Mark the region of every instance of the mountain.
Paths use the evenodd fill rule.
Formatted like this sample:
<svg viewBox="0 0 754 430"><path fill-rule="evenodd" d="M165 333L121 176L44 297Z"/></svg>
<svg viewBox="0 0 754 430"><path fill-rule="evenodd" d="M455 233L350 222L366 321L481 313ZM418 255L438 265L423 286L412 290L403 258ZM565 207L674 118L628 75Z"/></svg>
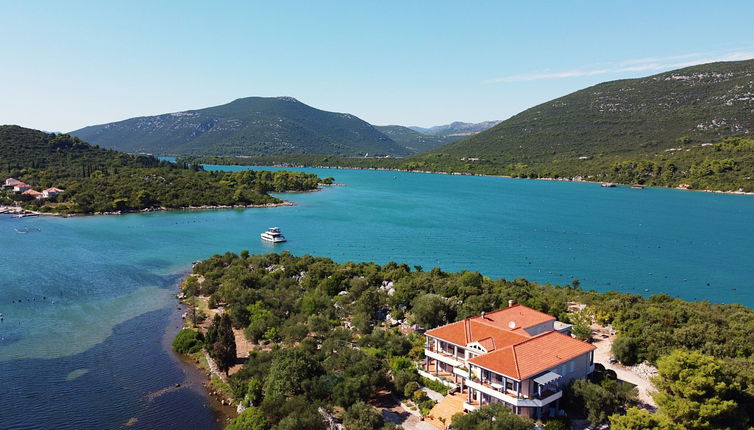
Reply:
<svg viewBox="0 0 754 430"><path fill-rule="evenodd" d="M407 127L395 125L388 125L386 126L375 126L375 128L397 143L408 149L412 153L416 153L426 151L443 145L459 139L456 137L424 134Z"/></svg>
<svg viewBox="0 0 754 430"><path fill-rule="evenodd" d="M461 138L479 133L492 127L499 123L501 121L486 121L484 122L476 123L454 122L450 124L435 126L428 128L413 126L407 127L413 130L423 134L438 136L455 137L455 141Z"/></svg>
<svg viewBox="0 0 754 430"><path fill-rule="evenodd" d="M479 134L432 150L432 154L445 154L455 157L471 157L485 159L499 165L514 163L535 164L561 160L574 160L611 155L646 154L679 146L679 142L690 143L703 143L731 136L748 136L754 131L754 60L732 62L720 62L689 67L642 78L613 81L599 84L533 107L518 114Z"/></svg>
<svg viewBox="0 0 754 430"><path fill-rule="evenodd" d="M313 108L290 97L249 97L238 99L228 104L202 109L128 119L123 121L86 127L70 133L75 136L103 147L134 153L214 155L246 155L300 153L356 156L365 154L403 156L412 152L386 136L371 125L351 114L329 112Z"/></svg>

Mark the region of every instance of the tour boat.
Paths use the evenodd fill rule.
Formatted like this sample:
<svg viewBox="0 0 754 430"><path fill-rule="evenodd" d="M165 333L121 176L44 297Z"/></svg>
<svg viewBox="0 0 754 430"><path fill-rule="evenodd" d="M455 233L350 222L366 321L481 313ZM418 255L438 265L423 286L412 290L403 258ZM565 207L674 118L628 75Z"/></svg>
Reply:
<svg viewBox="0 0 754 430"><path fill-rule="evenodd" d="M278 227L270 227L268 230L260 235L263 240L275 243L284 242L286 241L286 238L283 236Z"/></svg>

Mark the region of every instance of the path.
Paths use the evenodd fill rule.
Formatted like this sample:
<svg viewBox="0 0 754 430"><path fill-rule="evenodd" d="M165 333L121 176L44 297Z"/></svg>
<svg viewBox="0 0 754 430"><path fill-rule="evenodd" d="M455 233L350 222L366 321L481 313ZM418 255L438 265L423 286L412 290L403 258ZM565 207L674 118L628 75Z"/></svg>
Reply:
<svg viewBox="0 0 754 430"><path fill-rule="evenodd" d="M650 394L655 391L653 386L647 377L637 373L630 367L610 363L611 351L612 344L616 336L610 333L605 327L595 324L591 326L593 333L593 345L597 348L594 353L594 361L601 364L606 368L616 372L618 379L631 383L637 387L639 395L639 400L643 403L650 409L656 408L656 404Z"/></svg>

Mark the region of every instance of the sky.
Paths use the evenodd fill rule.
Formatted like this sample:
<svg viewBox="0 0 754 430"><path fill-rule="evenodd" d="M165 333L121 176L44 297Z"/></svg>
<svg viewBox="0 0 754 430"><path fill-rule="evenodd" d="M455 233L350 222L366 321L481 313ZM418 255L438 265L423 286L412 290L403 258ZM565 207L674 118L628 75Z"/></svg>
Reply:
<svg viewBox="0 0 754 430"><path fill-rule="evenodd" d="M432 126L457 121L475 122L505 118L543 102L604 81L638 77L699 63L754 58L753 1L704 2L700 1L455 1L198 1L74 1L0 0L0 124L14 124L50 131L70 131L86 126L142 116L220 105L246 96L290 96L322 110L351 113L373 124Z"/></svg>

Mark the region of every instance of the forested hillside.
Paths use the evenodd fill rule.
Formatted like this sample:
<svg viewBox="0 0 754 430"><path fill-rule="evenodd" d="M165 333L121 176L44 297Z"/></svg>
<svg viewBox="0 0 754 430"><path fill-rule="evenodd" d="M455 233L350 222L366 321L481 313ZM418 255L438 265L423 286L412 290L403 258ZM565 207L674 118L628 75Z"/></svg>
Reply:
<svg viewBox="0 0 754 430"><path fill-rule="evenodd" d="M3 179L12 177L28 184L38 191L52 186L64 190L62 194L46 199L40 199L6 190L0 196L3 203L18 202L28 209L60 213L89 213L137 210L151 208L176 208L202 206L239 206L282 203L279 199L269 196L269 191L313 190L321 180L314 175L294 172L245 171L241 172L207 172L198 167L161 161L151 156L132 155L92 146L72 136L51 134L15 126L0 126L0 173Z"/></svg>
<svg viewBox="0 0 754 430"><path fill-rule="evenodd" d="M91 126L70 133L94 144L131 153L145 152L160 155L194 154L203 155L246 155L303 153L357 156L366 154L402 156L412 152L395 142L366 122L350 114L323 111L304 104L291 97L248 97L239 99L227 104L208 108L137 118L106 124Z"/></svg>
<svg viewBox="0 0 754 430"><path fill-rule="evenodd" d="M500 165L514 163L539 164L552 161L577 160L581 157L593 157L611 155L643 155L677 146L679 142L703 143L733 136L748 136L754 131L754 59L745 61L712 63L685 68L642 78L605 82L530 108L475 136L438 148L432 152L455 156L484 158Z"/></svg>

